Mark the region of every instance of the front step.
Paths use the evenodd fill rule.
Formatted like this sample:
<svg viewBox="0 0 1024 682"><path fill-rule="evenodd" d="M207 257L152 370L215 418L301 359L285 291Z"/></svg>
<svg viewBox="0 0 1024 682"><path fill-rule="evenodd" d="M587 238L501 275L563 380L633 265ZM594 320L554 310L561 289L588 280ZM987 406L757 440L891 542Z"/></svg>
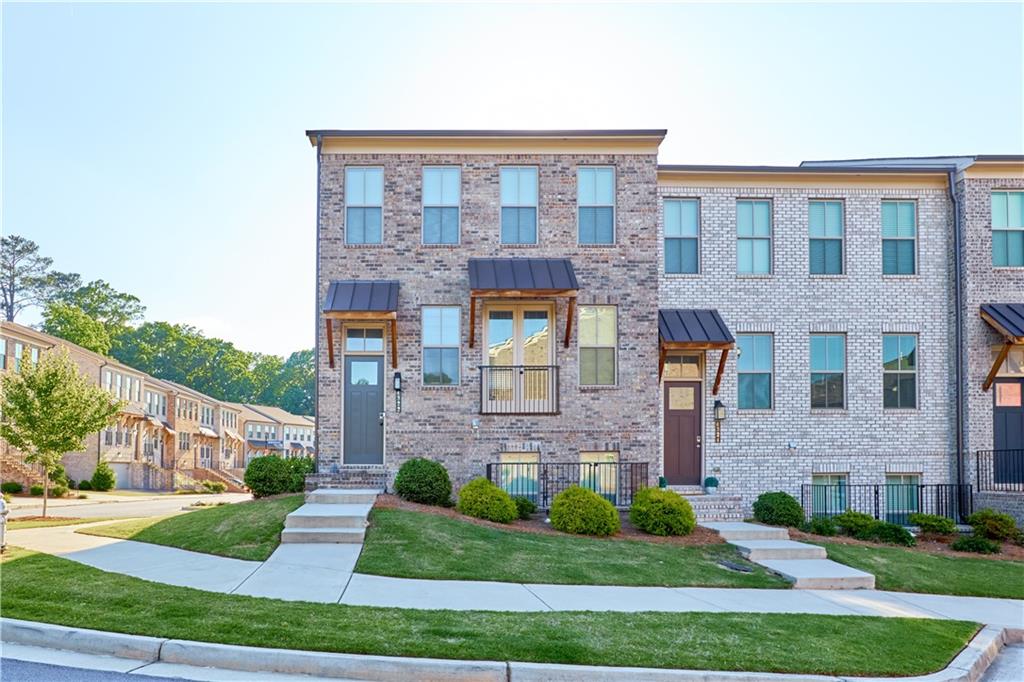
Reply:
<svg viewBox="0 0 1024 682"><path fill-rule="evenodd" d="M372 506L371 504L337 504L307 503L286 516L285 528L365 528L366 520Z"/></svg>
<svg viewBox="0 0 1024 682"><path fill-rule="evenodd" d="M703 522L718 522L741 521L743 517L742 510L742 496L694 494L696 495L683 495L690 503L698 522L702 525L707 525Z"/></svg>
<svg viewBox="0 0 1024 682"><path fill-rule="evenodd" d="M763 526L742 522L712 522L700 524L715 531L727 542L758 540L789 540L788 531L784 528L779 528Z"/></svg>
<svg viewBox="0 0 1024 682"><path fill-rule="evenodd" d="M344 489L336 488L320 488L306 494L306 504L313 504L373 505L377 496L383 492L381 489L363 488Z"/></svg>
<svg viewBox="0 0 1024 682"><path fill-rule="evenodd" d="M758 563L792 581L794 589L817 589L826 590L849 589L875 589L875 576L859 570L827 559L816 560L765 560Z"/></svg>
<svg viewBox="0 0 1024 682"><path fill-rule="evenodd" d="M822 560L827 558L826 550L822 547L789 540L736 540L732 542L749 561L762 562L766 560Z"/></svg>
<svg viewBox="0 0 1024 682"><path fill-rule="evenodd" d="M281 543L363 543L365 528L286 528L281 532Z"/></svg>

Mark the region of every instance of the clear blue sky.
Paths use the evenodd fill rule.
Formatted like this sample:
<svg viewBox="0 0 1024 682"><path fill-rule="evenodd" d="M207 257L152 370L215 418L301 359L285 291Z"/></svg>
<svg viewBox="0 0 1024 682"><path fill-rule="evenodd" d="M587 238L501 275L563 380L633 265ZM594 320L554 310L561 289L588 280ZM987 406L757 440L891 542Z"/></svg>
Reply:
<svg viewBox="0 0 1024 682"><path fill-rule="evenodd" d="M61 269L104 280L143 299L150 319L191 323L247 349L283 354L313 343L315 158L302 133L307 128L509 128L666 127L670 131L659 156L663 163L794 163L810 158L1024 152L1022 4L709 5L443 5L26 5L3 4L3 231L33 238Z"/></svg>

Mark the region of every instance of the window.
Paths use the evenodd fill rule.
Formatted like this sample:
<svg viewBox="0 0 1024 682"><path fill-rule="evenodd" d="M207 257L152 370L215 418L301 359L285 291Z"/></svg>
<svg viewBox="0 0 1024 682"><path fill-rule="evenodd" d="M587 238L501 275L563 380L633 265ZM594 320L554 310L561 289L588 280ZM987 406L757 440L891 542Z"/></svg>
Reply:
<svg viewBox="0 0 1024 682"><path fill-rule="evenodd" d="M578 240L580 244L614 244L614 230L615 180L614 169L610 167L579 167L578 172Z"/></svg>
<svg viewBox="0 0 1024 682"><path fill-rule="evenodd" d="M886 494L886 522L902 525L909 525L909 515L919 512L919 492L920 476L916 474L894 474L885 476Z"/></svg>
<svg viewBox="0 0 1024 682"><path fill-rule="evenodd" d="M24 344L16 342L14 345L14 372L20 372L22 362L24 353Z"/></svg>
<svg viewBox="0 0 1024 682"><path fill-rule="evenodd" d="M122 395L122 385L123 379L122 375L119 373L115 375L115 396L120 399Z"/></svg>
<svg viewBox="0 0 1024 682"><path fill-rule="evenodd" d="M448 167L427 167L423 169L423 244L455 244L459 243L460 225L460 168L455 166Z"/></svg>
<svg viewBox="0 0 1024 682"><path fill-rule="evenodd" d="M179 435L179 450L184 451L190 449L190 433L181 432Z"/></svg>
<svg viewBox="0 0 1024 682"><path fill-rule="evenodd" d="M771 202L764 200L737 200L737 266L739 274L771 274L771 269L772 235Z"/></svg>
<svg viewBox="0 0 1024 682"><path fill-rule="evenodd" d="M580 385L616 385L617 312L615 306L580 306L579 311L579 333L578 331Z"/></svg>
<svg viewBox="0 0 1024 682"><path fill-rule="evenodd" d="M383 352L383 329L378 327L376 328L362 328L346 327L345 350L349 352Z"/></svg>
<svg viewBox="0 0 1024 682"><path fill-rule="evenodd" d="M843 274L843 253L844 219L843 203L839 201L811 201L809 205L809 232L810 274Z"/></svg>
<svg viewBox="0 0 1024 682"><path fill-rule="evenodd" d="M686 200L664 200L665 272L669 274L695 274L699 272L699 202L695 198Z"/></svg>
<svg viewBox="0 0 1024 682"><path fill-rule="evenodd" d="M538 177L538 171L536 167L502 167L500 171L501 215L501 244L537 244Z"/></svg>
<svg viewBox="0 0 1024 682"><path fill-rule="evenodd" d="M845 363L845 336L840 334L813 334L810 338L811 400L811 408L816 409L841 409L845 407L844 385Z"/></svg>
<svg viewBox="0 0 1024 682"><path fill-rule="evenodd" d="M917 407L916 396L916 356L917 336L912 334L904 335L893 335L883 335L883 404L885 409L912 409Z"/></svg>
<svg viewBox="0 0 1024 682"><path fill-rule="evenodd" d="M584 488L592 490L616 505L618 464L619 452L580 452L580 480L579 485Z"/></svg>
<svg viewBox="0 0 1024 682"><path fill-rule="evenodd" d="M1024 346L1014 346L1010 350L1002 364L997 372L998 376L1024 376ZM1002 343L999 346L991 349L991 358L990 362L994 364L998 357L1002 349Z"/></svg>
<svg viewBox="0 0 1024 682"><path fill-rule="evenodd" d="M30 361L33 366L37 365L39 361L39 356L40 352L39 348L31 347L30 350Z"/></svg>
<svg viewBox="0 0 1024 682"><path fill-rule="evenodd" d="M700 379L702 375L701 359L703 355L691 354L683 355L670 355L666 356L663 371L663 377L666 379Z"/></svg>
<svg viewBox="0 0 1024 682"><path fill-rule="evenodd" d="M0 369L7 369L7 340L3 338L0 338Z"/></svg>
<svg viewBox="0 0 1024 682"><path fill-rule="evenodd" d="M346 214L345 236L347 244L381 244L382 237L383 168L347 167L345 174L345 192Z"/></svg>
<svg viewBox="0 0 1024 682"><path fill-rule="evenodd" d="M846 511L848 503L847 490L847 476L843 474L831 474L827 475L812 475L812 516L817 517L830 517Z"/></svg>
<svg viewBox="0 0 1024 682"><path fill-rule="evenodd" d="M991 198L992 218L993 266L1006 266L1019 267L1024 266L1024 192L993 192Z"/></svg>
<svg viewBox="0 0 1024 682"><path fill-rule="evenodd" d="M772 409L773 340L771 334L742 334L736 336L739 353L737 360L738 382L738 394L737 405L738 409Z"/></svg>
<svg viewBox="0 0 1024 682"><path fill-rule="evenodd" d="M882 201L883 275L911 275L916 273L916 204L912 201Z"/></svg>
<svg viewBox="0 0 1024 682"><path fill-rule="evenodd" d="M457 385L460 381L460 307L427 306L422 309L423 379L423 385Z"/></svg>
<svg viewBox="0 0 1024 682"><path fill-rule="evenodd" d="M513 497L526 497L535 503L539 503L539 452L504 452L499 454L500 468L499 466L500 487Z"/></svg>

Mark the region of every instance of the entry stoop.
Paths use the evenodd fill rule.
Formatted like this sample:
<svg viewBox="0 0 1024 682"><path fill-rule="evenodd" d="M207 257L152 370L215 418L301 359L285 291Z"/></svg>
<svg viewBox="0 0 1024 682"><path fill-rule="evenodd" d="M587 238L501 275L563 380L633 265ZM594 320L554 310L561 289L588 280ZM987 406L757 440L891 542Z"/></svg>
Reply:
<svg viewBox="0 0 1024 682"><path fill-rule="evenodd" d="M742 521L743 517L742 497L737 495L725 495L689 494L683 493L684 497L689 501L694 511L698 524L705 522L719 522Z"/></svg>
<svg viewBox="0 0 1024 682"><path fill-rule="evenodd" d="M380 490L376 489L318 489L306 494L307 503L287 516L281 536L281 543L363 543L368 515Z"/></svg>

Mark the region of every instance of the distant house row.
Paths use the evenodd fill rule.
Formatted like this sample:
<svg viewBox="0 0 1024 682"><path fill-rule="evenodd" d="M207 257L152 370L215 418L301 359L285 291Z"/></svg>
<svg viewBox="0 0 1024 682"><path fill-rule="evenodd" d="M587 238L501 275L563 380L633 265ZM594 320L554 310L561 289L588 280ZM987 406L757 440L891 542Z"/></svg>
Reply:
<svg viewBox="0 0 1024 682"><path fill-rule="evenodd" d="M118 488L168 490L191 486L202 480L222 481L231 489L241 490L244 468L251 458L269 453L289 457L314 455L315 420L311 417L294 415L278 407L234 403L218 400L186 386L157 378L59 338L9 321L0 323L0 372L20 372L23 362L38 362L42 355L56 348L65 348L81 373L126 404L110 427L88 438L85 450L65 454L63 462L69 477L77 481L91 477L99 461L106 461L116 473ZM0 463L4 480L16 480L27 486L43 480L37 468L24 463L22 454L0 439Z"/></svg>

